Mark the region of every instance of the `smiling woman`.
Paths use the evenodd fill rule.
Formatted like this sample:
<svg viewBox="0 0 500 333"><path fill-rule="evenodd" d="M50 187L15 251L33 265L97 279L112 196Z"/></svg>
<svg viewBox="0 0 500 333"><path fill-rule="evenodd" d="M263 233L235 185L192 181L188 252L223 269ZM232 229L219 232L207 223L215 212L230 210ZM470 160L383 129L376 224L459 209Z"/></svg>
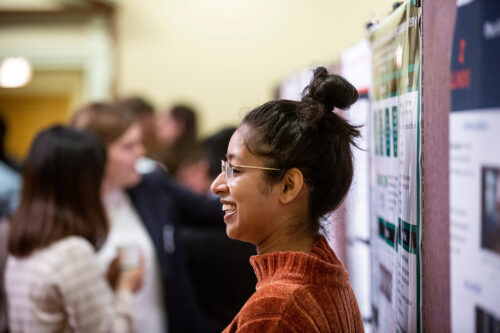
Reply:
<svg viewBox="0 0 500 333"><path fill-rule="evenodd" d="M161 332L166 331L165 306L162 297L162 283L160 277L160 268L152 239L144 225L142 218L136 211L134 206L125 190L141 183L141 176L136 169L136 162L145 154L141 139L141 131L139 123L127 114L119 111L111 104L92 103L80 108L75 114L71 122L76 127L94 135L105 145L107 158L101 191L104 207L110 222L110 232L98 255L99 262L102 267L106 267L115 261L122 260L117 266L124 263L126 257L122 255L117 258L117 253L123 253L132 248L138 249L143 258L145 270L145 279L143 289L135 295L132 301L133 312L132 319L136 331Z"/></svg>
<svg viewBox="0 0 500 333"><path fill-rule="evenodd" d="M257 247L258 255L250 259L258 280L256 291L244 306L225 332L363 332L363 326L360 312L349 282L348 274L320 231L323 217L338 207L343 200L350 186L353 175L353 165L351 148L359 134L358 130L332 111L336 107L344 110L357 100L357 91L352 85L340 76L328 74L325 68L319 67L314 72L314 78L304 91L302 101L277 100L266 103L250 112L234 134L229 144L227 154L228 161L222 161L222 172L212 184L211 190L222 198L226 231L229 237L252 243Z"/></svg>
<svg viewBox="0 0 500 333"><path fill-rule="evenodd" d="M157 332L207 332L208 321L201 309L198 296L192 286L183 247L180 238L181 227L212 227L221 224L222 214L219 201L189 192L170 179L163 170L153 170L143 173L138 173L135 166L144 153L139 122L122 109L113 105L94 103L80 108L75 114L72 120L72 125L93 134L106 146L107 160L102 190L104 205L110 221L110 233L98 255L100 261L103 266L113 260L117 251L123 253L121 249L139 248L144 258L145 278L143 288L133 298L133 318L135 331L152 333Z"/></svg>

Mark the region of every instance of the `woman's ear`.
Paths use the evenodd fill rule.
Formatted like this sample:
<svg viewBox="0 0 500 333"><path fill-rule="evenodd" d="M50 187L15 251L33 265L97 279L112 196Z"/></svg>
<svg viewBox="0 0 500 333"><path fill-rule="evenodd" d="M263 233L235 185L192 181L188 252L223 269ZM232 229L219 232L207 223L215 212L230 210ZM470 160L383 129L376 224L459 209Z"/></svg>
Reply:
<svg viewBox="0 0 500 333"><path fill-rule="evenodd" d="M280 203L287 204L295 200L301 192L304 185L304 178L302 173L298 168L289 169L283 178L281 184L280 199Z"/></svg>

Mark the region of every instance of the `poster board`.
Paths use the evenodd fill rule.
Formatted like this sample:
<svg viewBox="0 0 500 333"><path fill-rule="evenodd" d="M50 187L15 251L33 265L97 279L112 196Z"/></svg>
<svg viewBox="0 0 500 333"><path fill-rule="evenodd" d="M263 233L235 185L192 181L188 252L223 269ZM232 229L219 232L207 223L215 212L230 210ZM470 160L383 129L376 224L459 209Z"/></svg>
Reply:
<svg viewBox="0 0 500 333"><path fill-rule="evenodd" d="M370 173L371 202L370 219L372 254L372 303L374 322L374 330L380 332L421 332L421 275L421 168L420 164L421 146L421 49L422 41L420 28L421 8L416 6L415 1L407 1L395 10L391 15L370 31L373 75L373 91L371 99L371 120Z"/></svg>
<svg viewBox="0 0 500 333"><path fill-rule="evenodd" d="M495 0L458 1L457 14L451 59L451 95L450 134L450 222L451 274L451 326L453 332L500 332L500 62L500 2Z"/></svg>

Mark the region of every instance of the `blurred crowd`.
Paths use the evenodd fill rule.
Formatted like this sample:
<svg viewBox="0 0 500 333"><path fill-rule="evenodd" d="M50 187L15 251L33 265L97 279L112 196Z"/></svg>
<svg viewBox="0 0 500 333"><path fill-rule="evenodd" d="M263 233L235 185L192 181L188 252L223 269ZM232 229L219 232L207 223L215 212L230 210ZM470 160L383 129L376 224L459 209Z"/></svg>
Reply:
<svg viewBox="0 0 500 333"><path fill-rule="evenodd" d="M28 315L53 316L47 331L65 331L67 324L58 320L58 309L53 307L51 292L34 296L27 293L27 286L42 281L59 281L57 290L52 290L50 285L40 289L68 294L62 307L73 307L82 330L97 331L110 329L143 332L220 332L228 325L254 290L256 281L248 258L255 253L255 246L226 237L221 203L210 191L210 184L219 175L229 141L236 128L227 127L205 138L199 137L196 110L186 105L176 105L160 113L147 101L136 96L115 102L86 104L75 110L68 124L59 124L43 130L35 138L25 161L13 161L4 150L4 140L7 129L4 121L0 119L0 270L0 332L31 330L22 326ZM35 302L38 311L26 311L31 302Z"/></svg>
<svg viewBox="0 0 500 333"><path fill-rule="evenodd" d="M150 104L137 97L110 103L91 103L76 109L68 124L55 125L38 132L21 167L20 191L13 176L13 190L6 191L6 222L2 223L3 234L7 233L2 302L3 311L8 310L8 327L3 316L2 327L14 332L295 332L363 332L363 320L347 272L323 234L329 214L341 205L351 185L354 171L352 150L361 132L333 110L345 110L358 99L358 91L347 80L318 66L300 101L271 100L247 113L238 128L226 128L203 140L198 139L196 112L185 106L176 106L158 115Z"/></svg>

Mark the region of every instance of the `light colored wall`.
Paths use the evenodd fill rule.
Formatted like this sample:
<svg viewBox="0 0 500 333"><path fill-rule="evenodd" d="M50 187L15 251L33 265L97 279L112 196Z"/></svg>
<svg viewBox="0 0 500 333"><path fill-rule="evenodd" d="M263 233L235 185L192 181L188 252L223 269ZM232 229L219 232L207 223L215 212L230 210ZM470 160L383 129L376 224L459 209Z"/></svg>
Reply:
<svg viewBox="0 0 500 333"><path fill-rule="evenodd" d="M14 55L26 56L37 70L78 70L83 72L81 100L69 102L72 110L76 104L93 100L103 100L111 97L112 75L117 75L117 92L121 95L140 94L151 100L161 110L178 101L188 102L199 109L202 134L206 134L228 124L237 124L245 112L273 97L274 90L285 77L304 68L318 64L332 64L338 60L342 50L366 36L365 24L370 17L385 18L390 11L393 1L383 0L266 0L150 0L146 1L117 0L117 67L112 60L111 42L106 34L104 21L98 18L86 24L74 24L23 22L15 24L0 24L0 59ZM19 6L18 0L0 0L0 8L5 8L9 1ZM54 6L55 0L42 0L48 6ZM29 5L33 6L33 1L23 0Z"/></svg>
<svg viewBox="0 0 500 333"><path fill-rule="evenodd" d="M371 16L382 19L390 12L393 1L383 0L352 0L348 1L334 0L152 0L146 1L118 0L118 91L121 95L141 94L148 98L159 107L165 108L178 100L192 102L201 112L202 132L206 134L226 124L236 124L244 112L272 98L274 89L284 77L296 71L314 64L331 64L339 59L341 51L366 36L365 24Z"/></svg>

